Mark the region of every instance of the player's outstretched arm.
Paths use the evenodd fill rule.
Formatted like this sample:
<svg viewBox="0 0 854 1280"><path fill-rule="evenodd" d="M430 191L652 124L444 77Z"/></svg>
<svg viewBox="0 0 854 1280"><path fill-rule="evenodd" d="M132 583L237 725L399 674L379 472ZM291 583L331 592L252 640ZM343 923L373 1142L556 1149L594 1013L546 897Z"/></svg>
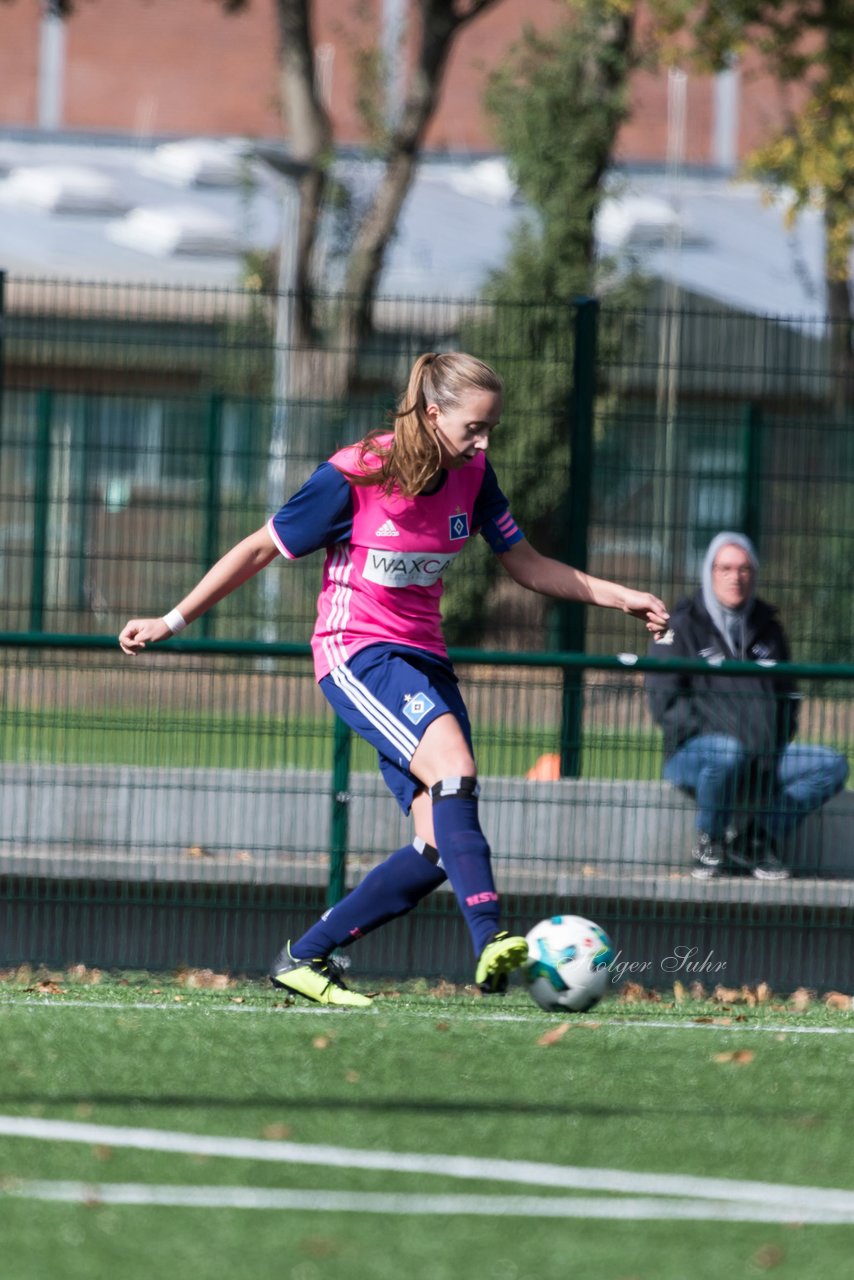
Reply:
<svg viewBox="0 0 854 1280"><path fill-rule="evenodd" d="M269 534L267 527L263 526L227 552L206 574L172 612L185 624L193 621L269 564L279 553ZM164 640L174 633L175 627L170 625L164 617L130 619L119 634L119 644L124 653L134 657L149 644Z"/></svg>
<svg viewBox="0 0 854 1280"><path fill-rule="evenodd" d="M540 554L526 539L522 539L499 557L504 568L515 581L530 590L552 597L618 609L643 621L650 632L657 637L665 631L669 615L666 605L655 595L596 578L561 562Z"/></svg>

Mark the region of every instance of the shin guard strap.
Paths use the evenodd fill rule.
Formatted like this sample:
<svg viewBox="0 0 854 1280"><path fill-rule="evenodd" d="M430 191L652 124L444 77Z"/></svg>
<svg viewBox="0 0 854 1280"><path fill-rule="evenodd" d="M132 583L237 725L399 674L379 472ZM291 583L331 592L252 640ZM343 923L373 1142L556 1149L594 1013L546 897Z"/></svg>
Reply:
<svg viewBox="0 0 854 1280"><path fill-rule="evenodd" d="M434 805L443 799L455 796L476 798L481 792L477 778L468 776L441 779L430 788L430 794Z"/></svg>

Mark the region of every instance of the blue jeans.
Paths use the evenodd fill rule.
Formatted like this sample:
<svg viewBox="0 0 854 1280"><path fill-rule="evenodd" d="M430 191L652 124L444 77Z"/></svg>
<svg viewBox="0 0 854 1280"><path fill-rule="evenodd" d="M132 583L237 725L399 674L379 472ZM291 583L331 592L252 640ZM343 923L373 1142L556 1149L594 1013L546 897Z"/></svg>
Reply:
<svg viewBox="0 0 854 1280"><path fill-rule="evenodd" d="M744 791L749 788L748 806L758 828L776 842L783 840L803 818L818 808L844 787L848 774L846 757L826 747L791 743L776 755L766 758L752 757L737 739L721 734L708 734L689 739L665 763L662 776L673 785L693 793L697 802L696 827L716 840L722 839L736 809L745 804Z"/></svg>

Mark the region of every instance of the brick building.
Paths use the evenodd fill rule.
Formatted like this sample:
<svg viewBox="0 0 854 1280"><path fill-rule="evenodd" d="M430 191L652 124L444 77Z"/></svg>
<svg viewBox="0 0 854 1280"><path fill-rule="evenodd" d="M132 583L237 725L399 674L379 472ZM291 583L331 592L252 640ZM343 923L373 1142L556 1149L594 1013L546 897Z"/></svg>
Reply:
<svg viewBox="0 0 854 1280"><path fill-rule="evenodd" d="M50 129L156 137L194 134L281 137L277 60L278 36L274 0L251 0L247 11L229 16L215 0L77 0L74 16L66 25L44 17L41 0L8 0L0 5L0 130ZM566 10L560 0L503 0L467 27L453 50L441 100L426 141L431 150L464 156L496 150L482 101L486 73L500 62L527 21L544 30L561 19ZM781 89L755 73L748 61L742 69L717 77L689 76L686 91L684 162L688 165L729 169L781 122L784 104ZM341 144L359 144L363 135L355 104L354 50L392 41L405 25L408 0L316 0L318 71ZM667 155L668 79L643 73L634 80L632 117L621 135L618 159L629 164L661 164Z"/></svg>

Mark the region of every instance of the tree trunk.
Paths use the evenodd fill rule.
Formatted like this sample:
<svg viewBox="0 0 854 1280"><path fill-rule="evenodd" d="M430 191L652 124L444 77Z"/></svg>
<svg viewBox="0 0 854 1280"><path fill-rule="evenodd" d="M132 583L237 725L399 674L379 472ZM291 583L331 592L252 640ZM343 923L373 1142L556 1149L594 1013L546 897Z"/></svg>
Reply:
<svg viewBox="0 0 854 1280"><path fill-rule="evenodd" d="M358 362L358 346L369 329L372 304L385 253L413 179L421 144L437 101L450 48L460 28L500 0L419 0L421 23L420 43L403 111L386 148L384 173L372 202L357 231L346 274L345 293L339 308L334 346L337 357L323 362L327 371L327 393L342 393L353 381ZM279 29L282 103L294 156L311 167L300 183L300 220L296 270L296 342L304 351L315 339L314 297L312 283L312 260L333 152L331 121L316 89L311 0L276 0Z"/></svg>
<svg viewBox="0 0 854 1280"><path fill-rule="evenodd" d="M321 211L327 187L327 171L333 154L333 137L330 119L317 90L313 36L311 0L276 0L279 33L280 77L282 108L289 134L294 158L307 164L310 168L299 184L300 210L295 272L295 342L299 347L310 343L314 334L314 303L311 269Z"/></svg>
<svg viewBox="0 0 854 1280"><path fill-rule="evenodd" d="M825 261L827 312L830 328L830 368L832 383L832 401L835 415L841 419L847 409L854 401L854 321L852 283L849 267L853 238L850 211L845 203L842 210L835 210L833 201L827 197L824 215L826 245L836 244L836 253L829 253L826 248ZM847 252L839 252L840 226L838 220L842 218L842 239L847 246Z"/></svg>
<svg viewBox="0 0 854 1280"><path fill-rule="evenodd" d="M591 30L591 52L584 61L583 96L587 102L608 104L608 112L601 138L601 145L587 176L586 190L590 197L586 213L586 232L585 257L591 273L595 260L595 240L594 221L605 176L612 162L618 131L630 112L625 102L615 109L614 105L625 85L636 56L634 42L635 14L633 9L597 13L598 6L594 4L586 17Z"/></svg>
<svg viewBox="0 0 854 1280"><path fill-rule="evenodd" d="M413 180L424 135L437 103L449 52L460 28L499 0L474 0L458 5L452 0L420 0L421 28L416 63L412 71L403 110L386 149L384 173L370 206L360 224L350 256L338 318L335 344L343 359L340 375L345 386L352 383L358 364L359 345L370 329L372 305L386 250Z"/></svg>

